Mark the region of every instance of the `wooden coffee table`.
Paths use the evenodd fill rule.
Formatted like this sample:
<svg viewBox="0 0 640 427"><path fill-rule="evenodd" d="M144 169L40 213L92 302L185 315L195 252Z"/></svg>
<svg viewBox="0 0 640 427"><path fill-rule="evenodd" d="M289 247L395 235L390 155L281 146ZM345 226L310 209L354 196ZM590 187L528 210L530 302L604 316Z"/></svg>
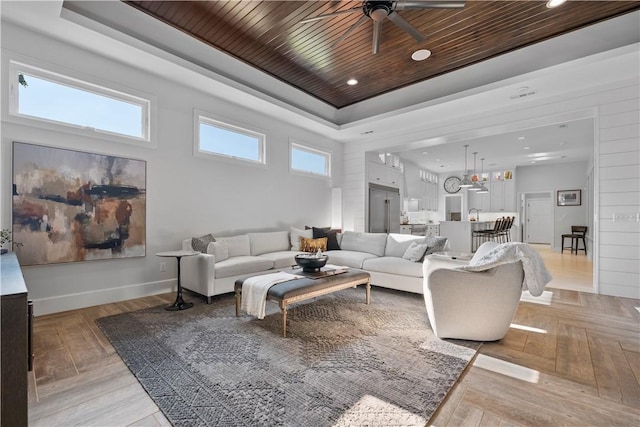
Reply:
<svg viewBox="0 0 640 427"><path fill-rule="evenodd" d="M271 287L267 293L267 301L278 302L282 315L282 331L283 337L286 337L286 331L287 309L289 304L302 301L319 296L331 293L360 285L365 285L366 289L366 304L370 304L370 294L371 286L369 273L356 269L349 269L345 272L337 274L328 275L324 275L316 273L305 273L298 269L293 269L286 272L299 275L304 275L305 277L276 284ZM240 312L242 293L242 284L248 277L236 280L235 287L236 316L240 316Z"/></svg>

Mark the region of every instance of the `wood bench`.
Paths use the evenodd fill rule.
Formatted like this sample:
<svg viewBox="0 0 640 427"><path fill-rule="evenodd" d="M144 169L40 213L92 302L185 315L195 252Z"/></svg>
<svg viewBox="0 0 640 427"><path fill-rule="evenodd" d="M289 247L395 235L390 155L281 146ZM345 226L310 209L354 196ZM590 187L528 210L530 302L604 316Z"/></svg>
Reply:
<svg viewBox="0 0 640 427"><path fill-rule="evenodd" d="M302 278L276 284L271 287L267 293L267 301L278 302L282 315L282 329L283 337L286 337L286 331L287 309L289 304L302 301L341 290L360 285L366 285L366 304L370 304L370 292L371 286L369 273L355 269L350 269L343 273L326 276L319 275L318 273L304 273L299 270L292 270L290 273L307 276ZM240 311L242 294L242 284L248 277L236 280L234 290L235 288L236 317L240 315Z"/></svg>

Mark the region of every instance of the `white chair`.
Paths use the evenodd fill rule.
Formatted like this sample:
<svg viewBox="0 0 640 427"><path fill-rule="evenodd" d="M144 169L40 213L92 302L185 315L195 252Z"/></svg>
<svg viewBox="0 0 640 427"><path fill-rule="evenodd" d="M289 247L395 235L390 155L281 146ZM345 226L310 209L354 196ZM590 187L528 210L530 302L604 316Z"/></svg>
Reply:
<svg viewBox="0 0 640 427"><path fill-rule="evenodd" d="M433 331L437 337L481 341L493 341L502 339L507 333L521 297L524 272L520 261L495 267L481 272L472 272L456 269L468 262L441 258L430 256L423 262L423 292L428 315Z"/></svg>

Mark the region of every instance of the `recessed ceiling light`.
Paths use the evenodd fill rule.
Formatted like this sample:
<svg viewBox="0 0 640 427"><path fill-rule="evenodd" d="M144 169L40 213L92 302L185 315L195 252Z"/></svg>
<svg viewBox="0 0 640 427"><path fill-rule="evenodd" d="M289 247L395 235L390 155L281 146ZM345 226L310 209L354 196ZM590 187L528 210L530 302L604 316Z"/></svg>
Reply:
<svg viewBox="0 0 640 427"><path fill-rule="evenodd" d="M347 84L351 86L356 85L358 84L358 80L357 80L353 78L352 78L347 81Z"/></svg>
<svg viewBox="0 0 640 427"><path fill-rule="evenodd" d="M527 138L523 136L521 136L517 138L519 139L517 140L523 140Z"/></svg>
<svg viewBox="0 0 640 427"><path fill-rule="evenodd" d="M522 148L525 150L528 150L532 147L527 146Z"/></svg>
<svg viewBox="0 0 640 427"><path fill-rule="evenodd" d="M532 161L529 163L534 164L536 163L536 161Z"/></svg>
<svg viewBox="0 0 640 427"><path fill-rule="evenodd" d="M437 157L436 162L440 162L442 160L438 158Z"/></svg>
<svg viewBox="0 0 640 427"><path fill-rule="evenodd" d="M425 151L424 152L423 150L422 155L426 155L429 153Z"/></svg>
<svg viewBox="0 0 640 427"><path fill-rule="evenodd" d="M431 51L426 49L422 49L415 51L411 56L411 58L415 61L421 61L426 59L430 57L431 55Z"/></svg>
<svg viewBox="0 0 640 427"><path fill-rule="evenodd" d="M565 3L568 0L548 0L546 4L546 7L549 8L554 8L559 6Z"/></svg>

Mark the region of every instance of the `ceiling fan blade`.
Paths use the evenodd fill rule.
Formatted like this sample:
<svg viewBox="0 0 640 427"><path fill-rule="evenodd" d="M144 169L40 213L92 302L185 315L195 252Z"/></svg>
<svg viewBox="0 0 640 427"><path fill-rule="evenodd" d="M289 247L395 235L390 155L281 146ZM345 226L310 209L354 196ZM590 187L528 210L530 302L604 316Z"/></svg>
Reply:
<svg viewBox="0 0 640 427"><path fill-rule="evenodd" d="M379 50L381 36L382 30L382 21L373 21L373 32L372 53L373 55L377 54Z"/></svg>
<svg viewBox="0 0 640 427"><path fill-rule="evenodd" d="M299 23L309 23L328 18L330 18L341 15L356 12L362 12L362 7L356 7L358 8L354 8L335 12L316 16L316 17L305 19L300 21Z"/></svg>
<svg viewBox="0 0 640 427"><path fill-rule="evenodd" d="M466 0L431 1L427 0L425 1L399 1L395 2L394 10L412 10L435 9L443 9L464 8Z"/></svg>
<svg viewBox="0 0 640 427"><path fill-rule="evenodd" d="M399 27L409 34L416 40L419 42L425 41L425 37L416 29L408 22L398 14L396 12L392 12L386 17Z"/></svg>
<svg viewBox="0 0 640 427"><path fill-rule="evenodd" d="M362 15L358 21L354 24L337 39L337 40L331 45L335 47L341 43L360 26L365 22L368 20L368 16Z"/></svg>

